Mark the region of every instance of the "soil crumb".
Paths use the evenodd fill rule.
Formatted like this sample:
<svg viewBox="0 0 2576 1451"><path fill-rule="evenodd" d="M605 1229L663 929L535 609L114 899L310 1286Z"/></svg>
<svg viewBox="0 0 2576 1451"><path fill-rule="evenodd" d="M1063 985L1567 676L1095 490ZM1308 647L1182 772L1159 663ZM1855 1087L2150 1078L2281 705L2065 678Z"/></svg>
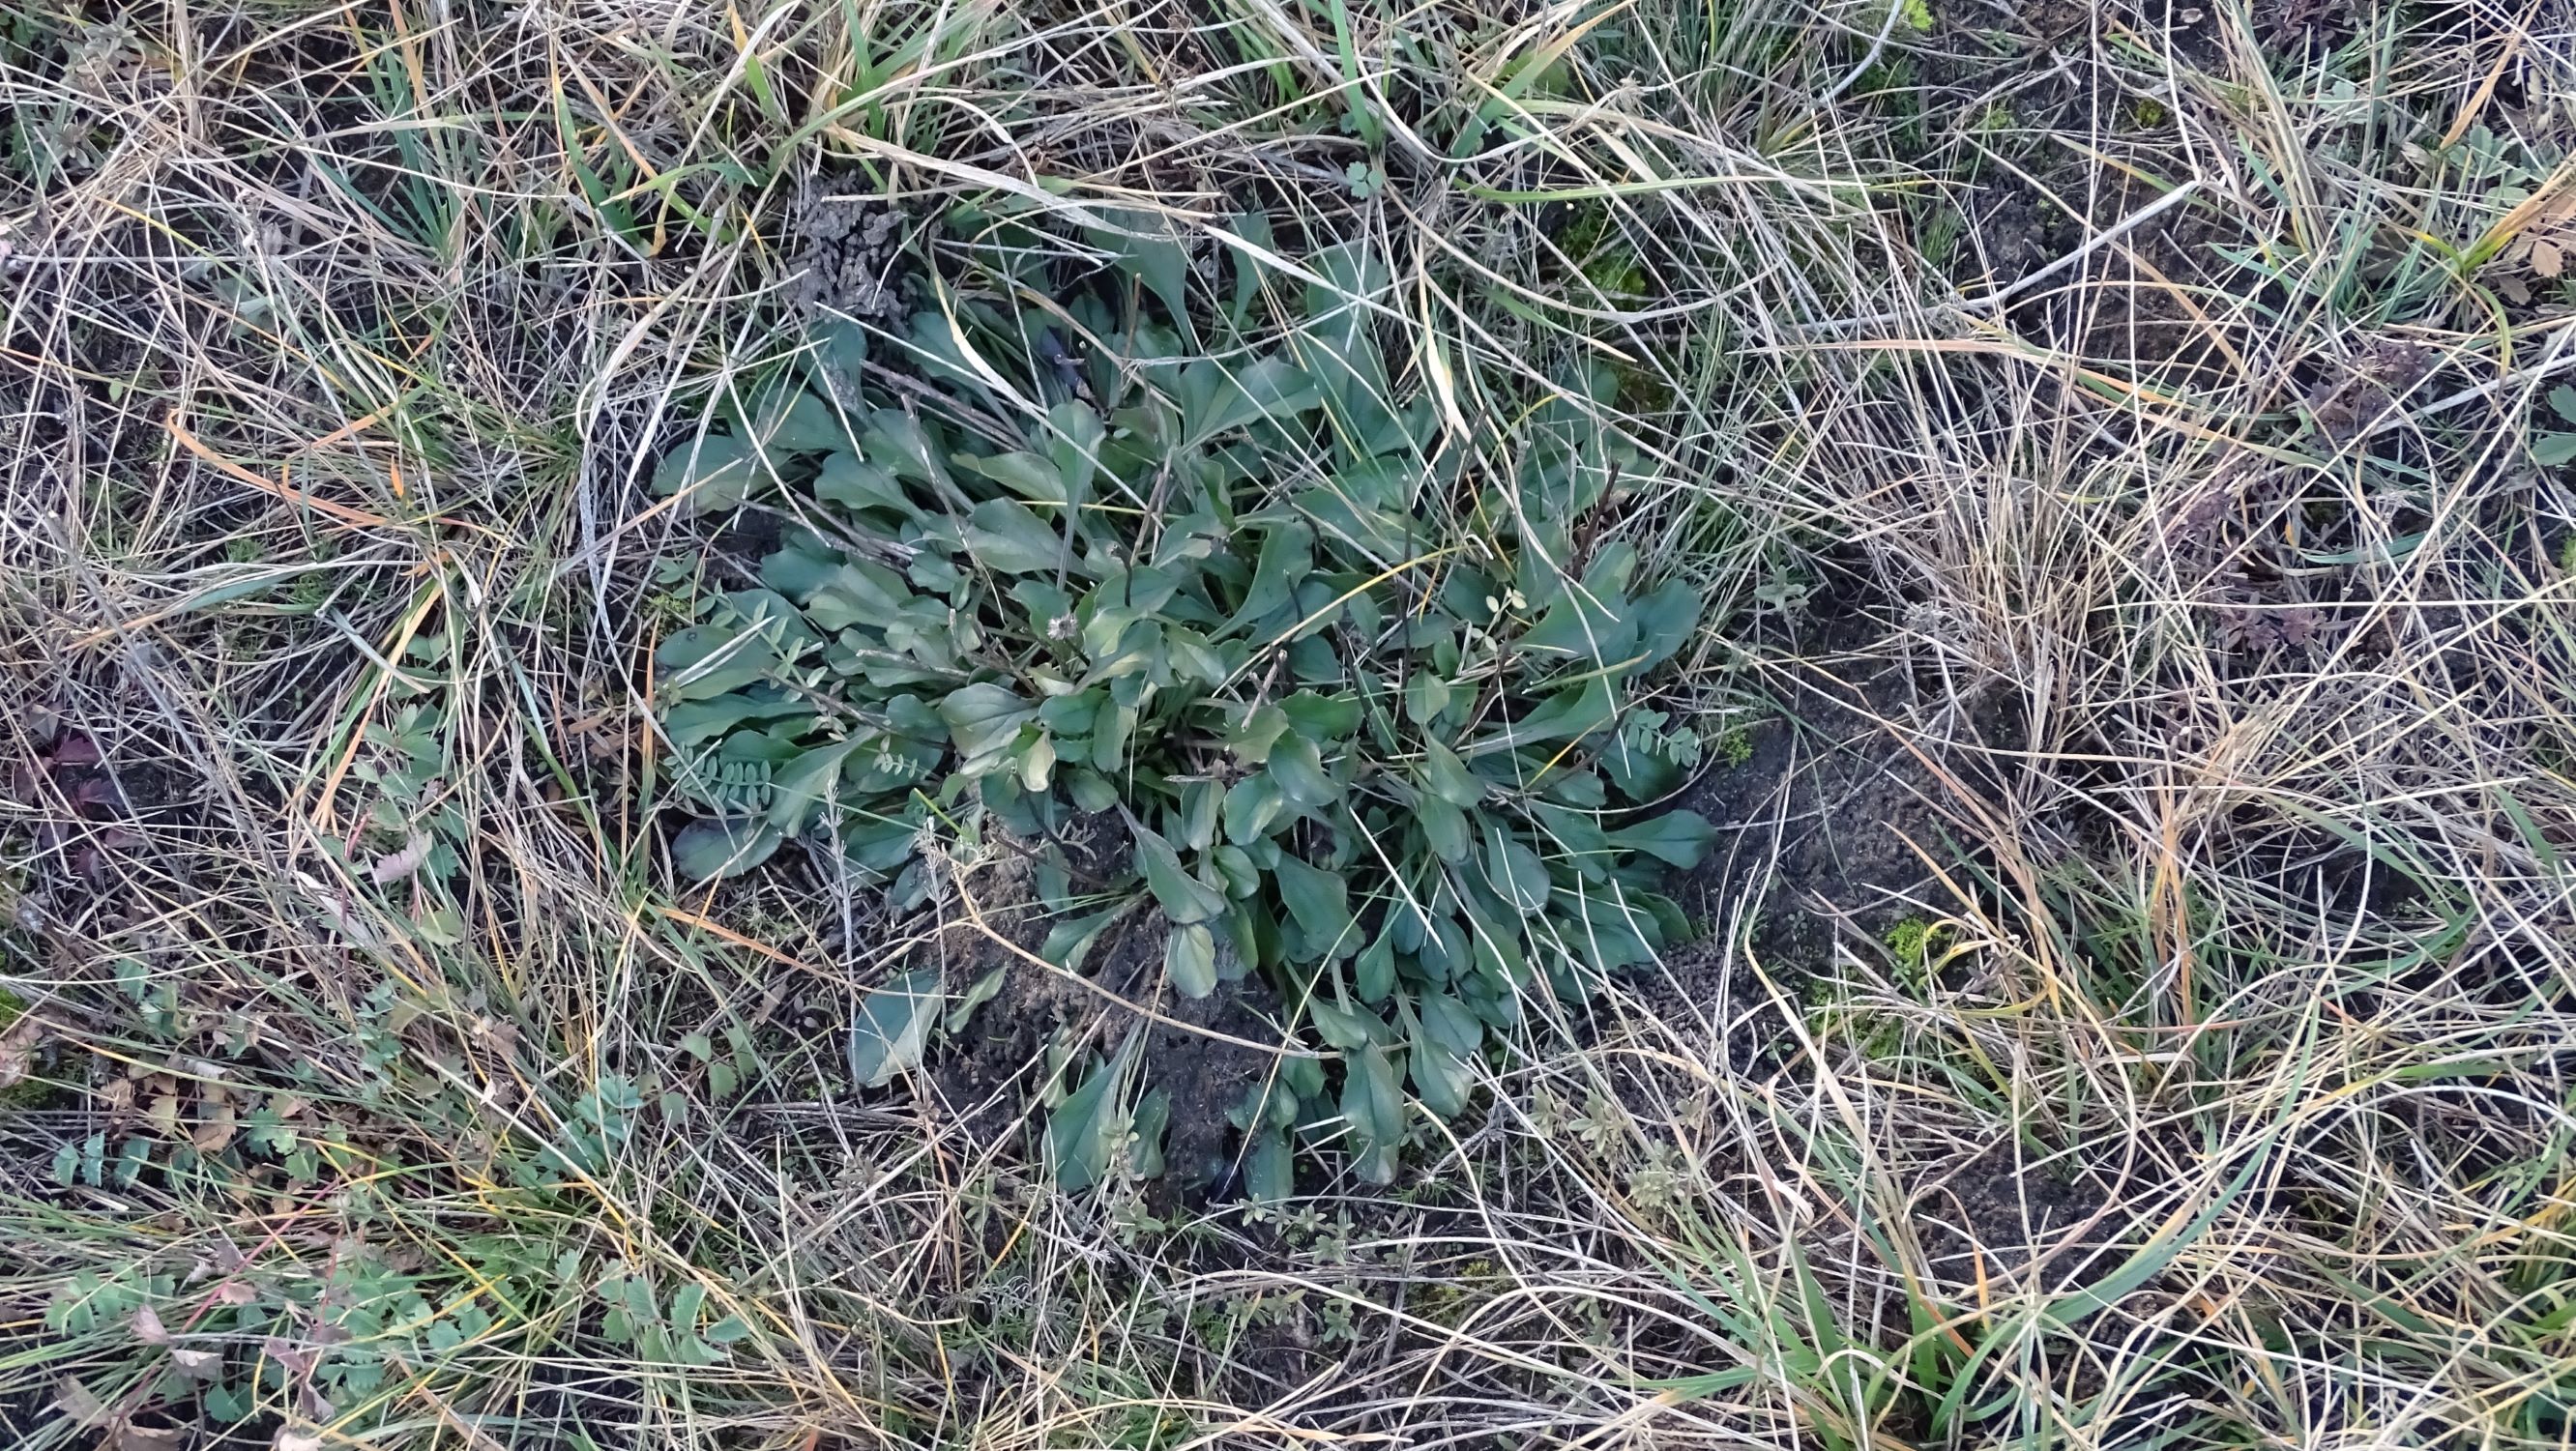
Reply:
<svg viewBox="0 0 2576 1451"><path fill-rule="evenodd" d="M2029 1163L2030 1154L2008 1141L1987 1149L1930 1184L1915 1202L1914 1229L1933 1277L1950 1285L1973 1286L1998 1275L2015 1273L2038 1263L2047 1282L2081 1285L2105 1270L2087 1250L2098 1245L2068 1243L2071 1238L2084 1239L2083 1227L2101 1215L2108 1201L2099 1189Z"/></svg>
<svg viewBox="0 0 2576 1451"><path fill-rule="evenodd" d="M820 189L808 194L797 208L795 233L801 242L792 264L796 277L790 299L801 312L834 314L863 323L889 324L901 319L907 309L897 280L907 218L901 210L865 194L833 189Z"/></svg>
<svg viewBox="0 0 2576 1451"><path fill-rule="evenodd" d="M2009 744L2010 730L2000 712L1924 714L1902 641L1858 608L1815 622L1818 639L1768 676L1771 714L1739 737L1731 760L1720 760L1678 803L1706 817L1718 833L1704 862L1675 881L1673 894L1707 937L1666 961L1665 982L1647 994L1658 1009L1717 1015L1730 1066L1741 1069L1774 1057L1784 1034L1761 1026L1777 1010L1751 963L1789 996L1830 964L1838 940L1871 952L1892 928L1937 900L1934 863L1947 868L1961 856L1951 818L1960 788L1982 792L1996 783L1987 748Z"/></svg>

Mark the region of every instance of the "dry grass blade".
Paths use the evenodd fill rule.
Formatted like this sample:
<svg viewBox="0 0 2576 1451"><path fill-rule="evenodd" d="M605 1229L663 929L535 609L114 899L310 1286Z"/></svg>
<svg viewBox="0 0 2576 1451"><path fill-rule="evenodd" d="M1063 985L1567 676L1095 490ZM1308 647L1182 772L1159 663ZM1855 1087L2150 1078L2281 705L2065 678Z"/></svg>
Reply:
<svg viewBox="0 0 2576 1451"><path fill-rule="evenodd" d="M2568 159L2576 144L2576 24L2561 5L1533 3L379 4L237 4L0 9L0 1423L18 1446L824 1447L2563 1445L2576 1419L2567 1045L2576 1033L2576 497ZM1014 360L961 355L995 402L966 401L901 343L913 302L963 339L1011 208L1029 208L1033 278L1170 245L1175 310L1290 334L1315 295L1379 339L1463 484L1350 594L1430 582L1527 529L1511 481L1568 418L1636 442L1550 570L1572 585L1621 544L1703 600L1702 627L1644 704L1702 753L1686 802L1722 827L1718 857L1673 885L1706 934L1587 1006L1530 993L1527 1033L1473 1066L1474 1111L1415 1129L1397 1186L1311 1171L1286 1205L1177 1195L1122 1169L1065 1194L1035 1148L1071 1063L1173 1005L1085 979L998 1085L912 1073L854 1091L843 1054L858 997L969 926L1025 958L1024 924L948 882L909 916L826 851L707 889L671 870L675 750L649 662L705 594L748 581L778 511L703 516L652 491L657 460L755 398L826 302L869 338L867 386L1043 446L1045 410L1009 406ZM1316 259L1346 240L1387 261L1384 286L1350 285ZM1282 486L1332 482L1321 448L1278 460ZM1189 1021L1186 1034L1290 1056L1314 1051ZM909 302L876 242L939 279ZM1111 351L1031 284L1076 350Z"/></svg>

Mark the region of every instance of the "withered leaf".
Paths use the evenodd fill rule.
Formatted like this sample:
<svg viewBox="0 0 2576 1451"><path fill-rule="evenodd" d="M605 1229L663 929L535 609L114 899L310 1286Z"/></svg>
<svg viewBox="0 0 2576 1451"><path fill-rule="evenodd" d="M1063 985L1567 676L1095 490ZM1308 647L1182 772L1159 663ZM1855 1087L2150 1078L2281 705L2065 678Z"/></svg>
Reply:
<svg viewBox="0 0 2576 1451"><path fill-rule="evenodd" d="M370 876L376 886L387 886L415 874L427 861L432 849L432 839L426 832L414 832L403 849L377 859L370 868Z"/></svg>
<svg viewBox="0 0 2576 1451"><path fill-rule="evenodd" d="M58 1382L53 1407L68 1420L81 1425L97 1425L109 1418L110 1409L78 1379L65 1377Z"/></svg>
<svg viewBox="0 0 2576 1451"><path fill-rule="evenodd" d="M22 1017L5 1032L0 1032L0 1088L10 1087L27 1076L36 1050L42 1040L43 1026L42 1021L31 1015Z"/></svg>
<svg viewBox="0 0 2576 1451"><path fill-rule="evenodd" d="M200 1152L209 1154L219 1152L231 1142L237 1131L236 1113L231 1104L227 1102L217 1106L212 1113L208 1114L191 1135L191 1141Z"/></svg>

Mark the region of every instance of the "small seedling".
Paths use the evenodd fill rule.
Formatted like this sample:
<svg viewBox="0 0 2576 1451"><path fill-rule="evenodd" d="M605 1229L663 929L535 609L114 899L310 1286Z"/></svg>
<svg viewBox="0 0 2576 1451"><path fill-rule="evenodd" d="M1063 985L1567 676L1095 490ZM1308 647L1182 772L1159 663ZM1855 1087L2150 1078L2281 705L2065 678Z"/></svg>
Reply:
<svg viewBox="0 0 2576 1451"><path fill-rule="evenodd" d="M1920 918L1907 918L1888 929L1883 938L1894 959L1900 980L1916 988L1928 981L1930 958L1939 938L1947 932L1946 924L1932 923Z"/></svg>
<svg viewBox="0 0 2576 1451"><path fill-rule="evenodd" d="M1756 750L1751 730L1748 726L1739 725L1729 729L1717 744L1720 757L1729 768L1740 768L1751 762Z"/></svg>

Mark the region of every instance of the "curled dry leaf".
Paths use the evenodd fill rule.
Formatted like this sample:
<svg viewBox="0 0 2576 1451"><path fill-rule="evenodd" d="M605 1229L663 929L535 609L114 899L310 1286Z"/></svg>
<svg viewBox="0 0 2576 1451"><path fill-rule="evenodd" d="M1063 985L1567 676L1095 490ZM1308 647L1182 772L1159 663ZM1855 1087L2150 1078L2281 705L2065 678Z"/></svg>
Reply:
<svg viewBox="0 0 2576 1451"><path fill-rule="evenodd" d="M228 1102L218 1105L208 1114L191 1135L191 1143L202 1153L217 1153L230 1144L237 1131L236 1113L232 1105Z"/></svg>
<svg viewBox="0 0 2576 1451"><path fill-rule="evenodd" d="M2345 362L2312 390L2306 402L2322 434L2336 443L2348 442L2374 429L2440 361L2440 355L2430 349L2397 339L2383 338L2375 341L2357 357Z"/></svg>
<svg viewBox="0 0 2576 1451"><path fill-rule="evenodd" d="M414 874L425 864L432 848L432 840L426 832L415 832L401 850L377 859L370 868L371 879L378 886L390 885Z"/></svg>
<svg viewBox="0 0 2576 1451"><path fill-rule="evenodd" d="M30 1070L34 1055L42 1040L43 1026L39 1020L30 1015L20 1018L0 1033L0 1088L6 1088L23 1080Z"/></svg>
<svg viewBox="0 0 2576 1451"><path fill-rule="evenodd" d="M91 736L74 730L62 736L51 753L51 764L59 768L86 768L103 764L103 754Z"/></svg>
<svg viewBox="0 0 2576 1451"><path fill-rule="evenodd" d="M2312 606L2269 607L2253 605L2225 607L2218 612L2218 631L2221 644L2232 652L2257 653L2282 646L2303 647L2318 637L2325 623L2323 616Z"/></svg>
<svg viewBox="0 0 2576 1451"><path fill-rule="evenodd" d="M125 812L129 808L124 793L114 777L106 774L96 774L81 780L69 791L70 800L85 816Z"/></svg>
<svg viewBox="0 0 2576 1451"><path fill-rule="evenodd" d="M329 925L355 944L364 947L381 946L383 940L377 932L351 912L345 894L301 871L294 874L296 883L319 911Z"/></svg>
<svg viewBox="0 0 2576 1451"><path fill-rule="evenodd" d="M109 1408L79 1380L65 1376L58 1382L53 1408L75 1424L95 1426L104 1422L110 1415Z"/></svg>

